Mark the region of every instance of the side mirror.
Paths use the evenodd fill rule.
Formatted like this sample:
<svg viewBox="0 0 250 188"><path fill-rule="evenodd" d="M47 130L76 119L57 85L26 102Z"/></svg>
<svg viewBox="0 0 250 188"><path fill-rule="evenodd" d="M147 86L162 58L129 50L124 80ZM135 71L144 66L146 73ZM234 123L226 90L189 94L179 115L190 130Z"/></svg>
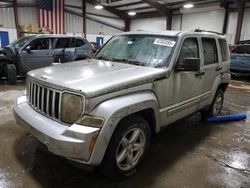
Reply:
<svg viewBox="0 0 250 188"><path fill-rule="evenodd" d="M25 49L27 53L31 53L31 47L29 46L28 45Z"/></svg>
<svg viewBox="0 0 250 188"><path fill-rule="evenodd" d="M177 64L176 69L178 71L199 71L200 69L200 59L198 58L187 58L183 60L183 62Z"/></svg>

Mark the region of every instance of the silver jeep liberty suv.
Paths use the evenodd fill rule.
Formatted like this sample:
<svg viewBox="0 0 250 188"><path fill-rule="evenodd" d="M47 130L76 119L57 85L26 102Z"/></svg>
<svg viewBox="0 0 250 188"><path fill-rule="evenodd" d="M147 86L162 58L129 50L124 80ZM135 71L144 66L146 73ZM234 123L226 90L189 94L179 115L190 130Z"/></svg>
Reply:
<svg viewBox="0 0 250 188"><path fill-rule="evenodd" d="M229 52L225 36L213 33L200 31L194 32L183 32L175 31L153 32L138 31L119 34L112 37L92 59L63 64L35 70L28 73L26 94L18 99L14 108L14 112L17 123L28 131L47 147L49 151L68 159L89 166L100 166L103 172L107 175L114 178L122 178L132 175L143 157L153 135L159 132L164 126L198 111L204 116L215 116L220 113L223 103L223 96L230 80L229 63Z"/></svg>

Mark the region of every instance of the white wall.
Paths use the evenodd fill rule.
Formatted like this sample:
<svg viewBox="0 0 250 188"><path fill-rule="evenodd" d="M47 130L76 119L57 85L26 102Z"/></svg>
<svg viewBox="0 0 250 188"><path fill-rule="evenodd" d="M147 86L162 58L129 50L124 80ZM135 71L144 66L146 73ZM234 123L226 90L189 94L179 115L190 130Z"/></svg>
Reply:
<svg viewBox="0 0 250 188"><path fill-rule="evenodd" d="M109 12L104 9L100 10L96 10L92 4L86 3L86 8L87 16L95 20L99 20L100 21L121 28L125 27L124 26L124 21L117 16ZM87 34L92 34L113 35L122 32L122 31L98 22L91 20L87 18ZM83 21L81 16L78 16L68 12L65 12L65 16L66 28L65 27L66 32L71 33L79 33L83 32ZM65 5L69 5L82 6L82 5L81 1L77 0L65 0ZM81 15L82 14L82 10L78 8L66 7L67 9L71 11L75 12ZM98 14L98 16L95 16L87 13L91 13ZM103 16L109 16L115 18L108 18Z"/></svg>
<svg viewBox="0 0 250 188"><path fill-rule="evenodd" d="M35 7L18 7L19 23L20 25L31 24L38 24L38 15L37 8Z"/></svg>
<svg viewBox="0 0 250 188"><path fill-rule="evenodd" d="M0 8L0 25L5 28L15 28L14 12L13 8Z"/></svg>
<svg viewBox="0 0 250 188"><path fill-rule="evenodd" d="M193 30L197 28L208 30L216 31L218 32L222 32L224 20L225 12L223 9L217 8L214 10L205 11L203 12L199 11L189 12L185 12L181 15L174 15L172 21L172 30L176 30L189 31ZM166 30L166 22L165 18L161 17L160 18L142 19L133 20L131 24L131 30ZM228 25L227 32L226 36L229 44L233 44L234 42L236 31L237 22L238 14L237 12L230 12L229 15ZM243 22L242 34L241 39L250 39L250 9L246 9Z"/></svg>
<svg viewBox="0 0 250 188"><path fill-rule="evenodd" d="M250 8L246 8L248 9L245 9L243 22L242 26L241 39L242 40L250 40Z"/></svg>
<svg viewBox="0 0 250 188"><path fill-rule="evenodd" d="M223 23L224 19L224 10L213 10L215 11L199 12L193 13L189 13L183 14L182 25L182 30L186 31L190 31L198 28L202 29L215 31L218 32L222 32Z"/></svg>
<svg viewBox="0 0 250 188"><path fill-rule="evenodd" d="M8 32L9 36L9 41L10 43L17 39L17 36L16 29L13 29L0 27L0 31L3 31Z"/></svg>
<svg viewBox="0 0 250 188"><path fill-rule="evenodd" d="M156 18L140 19L132 20L131 23L130 29L131 31L142 30L152 30L153 32L153 30L157 31L155 30L159 30L161 31L166 30L166 17L160 17Z"/></svg>
<svg viewBox="0 0 250 188"><path fill-rule="evenodd" d="M174 17L173 15L172 22L172 30L181 30L182 28L182 23L181 25L182 19L182 15L175 15Z"/></svg>
<svg viewBox="0 0 250 188"><path fill-rule="evenodd" d="M230 14L229 12L228 22L227 33L226 31L227 35L226 33L227 40L229 44L234 44L235 37L236 33L237 21L238 17L238 13L236 12L231 12Z"/></svg>

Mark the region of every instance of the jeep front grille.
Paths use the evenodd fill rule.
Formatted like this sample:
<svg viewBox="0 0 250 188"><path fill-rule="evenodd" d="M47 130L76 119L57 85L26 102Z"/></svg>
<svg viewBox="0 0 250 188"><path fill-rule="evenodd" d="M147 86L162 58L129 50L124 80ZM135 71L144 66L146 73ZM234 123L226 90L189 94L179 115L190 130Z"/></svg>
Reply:
<svg viewBox="0 0 250 188"><path fill-rule="evenodd" d="M41 113L42 113L48 116L59 120L61 119L60 115L61 107L61 92L51 88L35 83L31 82L29 82L29 90L28 95L29 103L32 107L33 108Z"/></svg>

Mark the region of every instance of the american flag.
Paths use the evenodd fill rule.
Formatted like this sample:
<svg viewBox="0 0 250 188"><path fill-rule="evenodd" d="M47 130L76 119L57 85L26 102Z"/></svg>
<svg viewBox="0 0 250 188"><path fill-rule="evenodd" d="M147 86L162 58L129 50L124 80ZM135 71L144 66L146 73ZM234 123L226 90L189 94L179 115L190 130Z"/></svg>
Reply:
<svg viewBox="0 0 250 188"><path fill-rule="evenodd" d="M38 23L39 27L46 27L52 29L54 34L64 34L64 0L38 0Z"/></svg>

